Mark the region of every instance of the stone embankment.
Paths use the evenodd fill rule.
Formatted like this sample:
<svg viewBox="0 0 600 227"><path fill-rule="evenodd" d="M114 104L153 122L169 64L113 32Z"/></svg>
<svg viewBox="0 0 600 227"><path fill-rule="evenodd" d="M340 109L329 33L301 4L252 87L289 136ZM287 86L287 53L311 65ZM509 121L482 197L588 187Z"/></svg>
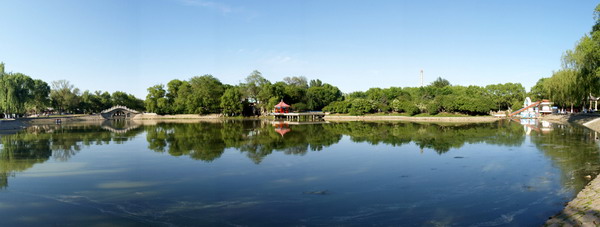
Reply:
<svg viewBox="0 0 600 227"><path fill-rule="evenodd" d="M595 179L590 182L584 189L577 194L576 198L569 202L562 212L550 218L545 224L545 226L559 227L560 226L568 227L585 226L600 226L600 178L595 175ZM545 120L560 122L569 122L582 125L596 131L600 132L600 115L594 114L578 114L576 115L554 116L545 118Z"/></svg>
<svg viewBox="0 0 600 227"><path fill-rule="evenodd" d="M567 227L590 226L600 226L600 178L597 178L592 181L581 191L580 191L575 199L568 203L562 212L548 220L545 226L560 227L558 226Z"/></svg>
<svg viewBox="0 0 600 227"><path fill-rule="evenodd" d="M500 118L494 117L419 117L397 116L357 116L335 115L326 115L323 120L332 121L399 121L422 122L447 122L470 123L475 123L494 122L500 120Z"/></svg>
<svg viewBox="0 0 600 227"><path fill-rule="evenodd" d="M27 124L19 120L0 120L0 134L10 134L15 133L15 132L25 128L28 126Z"/></svg>

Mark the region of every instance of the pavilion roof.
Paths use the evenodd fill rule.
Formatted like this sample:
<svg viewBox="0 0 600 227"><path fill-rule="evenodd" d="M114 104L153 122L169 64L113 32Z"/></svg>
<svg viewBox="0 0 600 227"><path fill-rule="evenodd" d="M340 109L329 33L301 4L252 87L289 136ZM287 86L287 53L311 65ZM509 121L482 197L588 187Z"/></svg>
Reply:
<svg viewBox="0 0 600 227"><path fill-rule="evenodd" d="M276 105L274 106L276 107L280 107L281 108L286 107L286 108L291 106L287 104L286 103L282 101Z"/></svg>
<svg viewBox="0 0 600 227"><path fill-rule="evenodd" d="M291 129L287 128L277 128L274 130L282 136L284 136L286 133L291 131Z"/></svg>

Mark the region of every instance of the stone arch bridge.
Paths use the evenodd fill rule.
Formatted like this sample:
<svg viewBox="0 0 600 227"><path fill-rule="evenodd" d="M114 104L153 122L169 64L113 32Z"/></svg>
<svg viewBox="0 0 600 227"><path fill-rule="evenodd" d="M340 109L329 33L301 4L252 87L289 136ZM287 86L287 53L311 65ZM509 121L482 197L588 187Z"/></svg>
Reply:
<svg viewBox="0 0 600 227"><path fill-rule="evenodd" d="M134 117L135 115L140 114L140 112L132 109L127 108L129 107L117 105L105 110L100 113L103 118L108 119L129 119Z"/></svg>

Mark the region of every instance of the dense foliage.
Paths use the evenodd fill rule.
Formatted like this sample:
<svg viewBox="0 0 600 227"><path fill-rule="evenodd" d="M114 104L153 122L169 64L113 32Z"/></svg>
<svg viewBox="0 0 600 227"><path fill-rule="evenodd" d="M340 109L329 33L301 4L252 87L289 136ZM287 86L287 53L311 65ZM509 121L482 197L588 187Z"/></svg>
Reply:
<svg viewBox="0 0 600 227"><path fill-rule="evenodd" d="M562 68L555 72L548 78L541 78L531 90L531 96L537 99L544 98L549 98L557 105L564 108L590 108L588 100L589 95L596 96L600 96L600 4L594 9L594 16L595 22L590 33L583 36L576 44L572 50L567 50L562 58Z"/></svg>
<svg viewBox="0 0 600 227"><path fill-rule="evenodd" d="M71 113L98 113L114 105L124 105L136 110L144 110L145 107L143 101L130 94L119 91L112 93L98 91L92 92L85 90L82 95L79 89L65 80L53 81L50 87L45 81L33 79L26 75L19 73L6 73L4 70L4 64L0 62L0 112L7 116L21 116L27 114L38 114L44 112Z"/></svg>
<svg viewBox="0 0 600 227"><path fill-rule="evenodd" d="M4 64L0 62L0 112L6 115L23 115L27 113L36 113L43 110L44 107L49 104L48 95L50 91L48 84L40 80L35 80L28 76L20 73L6 73L4 70Z"/></svg>
<svg viewBox="0 0 600 227"><path fill-rule="evenodd" d="M291 105L294 111L322 111L358 115L381 112L395 112L413 115L421 113L436 114L440 112L453 112L475 115L487 114L493 110L505 110L515 106L519 107L525 96L525 88L520 84L511 83L491 85L485 87L473 86L452 86L449 81L439 78L430 85L418 88L410 87L371 88L365 92L355 92L345 95L335 86L325 83L318 79L309 81L304 77L285 77L283 81L272 83L263 77L259 71L253 71L240 85L229 85L223 84L216 78L210 75L191 78L189 81L173 80L167 84L167 89L161 84L148 88L148 95L145 102L147 111L162 114L195 114L222 113L228 116L253 115L259 115L269 113L278 102L283 101Z"/></svg>
<svg viewBox="0 0 600 227"><path fill-rule="evenodd" d="M367 113L386 112L394 112L405 113L408 115L415 115L421 113L426 113L434 115L441 112L456 113L460 113L474 115L480 115L487 114L491 111L511 109L519 108L525 95L525 89L522 85L512 83L489 85L485 87L473 86L453 86L446 80L439 78L430 85L418 88L410 87L405 88L393 87L384 89L376 88L369 89L365 92L355 92L347 95L344 101L333 102L322 110L334 113L348 113L354 115L359 115Z"/></svg>
<svg viewBox="0 0 600 227"><path fill-rule="evenodd" d="M343 93L336 87L318 80L313 80L309 83L305 77L285 77L284 81L273 83L263 77L260 72L255 71L245 78L245 82L238 85L231 85L223 84L216 78L211 75L207 75L194 77L187 81L171 80L167 85L166 91L163 85L158 85L148 88L148 95L145 102L147 111L162 114L197 114L222 113L228 116L253 115L267 114L278 102L283 101L291 105L297 111L314 110L320 110L332 102L343 100Z"/></svg>
<svg viewBox="0 0 600 227"><path fill-rule="evenodd" d="M519 84L510 83L491 85L484 87L451 85L449 81L439 78L426 87L408 87L372 88L364 92L355 92L345 95L336 87L317 79L308 81L305 77L286 77L281 81L272 83L256 70L245 78L244 82L237 85L224 84L211 75L196 76L186 80L173 79L165 86L161 84L149 87L145 102L132 95L119 91L112 93L97 91L93 92L87 91L82 92L68 81L64 80L52 81L51 86L40 80L34 80L27 76L19 73L4 73L2 63L0 78L0 110L5 113L22 115L28 113L46 112L50 108L59 113L98 113L115 105L123 105L133 109L161 114L199 114L222 113L227 116L254 115L263 115L269 113L277 102L283 101L291 105L294 111L324 111L334 113L361 115L369 113L403 113L409 115L415 115L421 113L436 114L442 112L476 115L488 114L491 110L503 110L520 105L525 95L525 89Z"/></svg>

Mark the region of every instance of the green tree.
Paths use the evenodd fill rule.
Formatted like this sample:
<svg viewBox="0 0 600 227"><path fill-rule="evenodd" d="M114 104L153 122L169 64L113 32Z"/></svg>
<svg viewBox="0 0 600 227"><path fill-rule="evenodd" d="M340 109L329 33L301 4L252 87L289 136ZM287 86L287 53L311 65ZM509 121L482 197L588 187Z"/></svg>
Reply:
<svg viewBox="0 0 600 227"><path fill-rule="evenodd" d="M563 107L570 106L573 110L573 106L579 101L580 101L580 97L585 96L579 88L577 82L577 71L570 69L563 69L554 73L551 77L546 80L544 84L545 88L549 93L548 97L552 101L557 105Z"/></svg>
<svg viewBox="0 0 600 227"><path fill-rule="evenodd" d="M50 93L50 97L53 107L60 112L75 112L80 101L79 98L79 89L74 87L71 83L66 80L52 81L52 88Z"/></svg>
<svg viewBox="0 0 600 227"><path fill-rule="evenodd" d="M549 78L540 78L536 83L531 89L528 95L532 100L536 100L547 99L550 97L549 91L547 91L546 86L545 84L548 79Z"/></svg>
<svg viewBox="0 0 600 227"><path fill-rule="evenodd" d="M82 94L80 98L80 103L78 108L83 112L88 114L96 112L100 112L102 110L98 111L99 101L99 97L98 97L93 93L88 90L87 90L82 93Z"/></svg>
<svg viewBox="0 0 600 227"><path fill-rule="evenodd" d="M34 84L33 80L29 77L23 74L19 73L11 73L7 74L5 73L0 76L0 108L4 113L9 114L25 114L26 110L25 104L29 102L32 98L30 94Z"/></svg>
<svg viewBox="0 0 600 227"><path fill-rule="evenodd" d="M175 114L179 114L184 112L185 111L185 107L184 103L180 101L178 102L179 91L183 85L188 83L177 79L173 79L167 83L167 92L165 95L167 102L165 111L168 113Z"/></svg>
<svg viewBox="0 0 600 227"><path fill-rule="evenodd" d="M167 99L165 95L166 95L166 90L165 92L164 87L161 83L161 85L156 85L147 89L148 91L148 95L146 96L145 105L147 111L159 114L165 114L167 113L169 108Z"/></svg>
<svg viewBox="0 0 600 227"><path fill-rule="evenodd" d="M351 104L349 101L345 100L346 101L335 101L330 103L330 104L323 108L324 113L325 112L336 113L348 113L351 106Z"/></svg>
<svg viewBox="0 0 600 227"><path fill-rule="evenodd" d="M309 84L309 88L312 87L319 87L323 86L323 84L321 80L317 79L315 80L311 80Z"/></svg>
<svg viewBox="0 0 600 227"><path fill-rule="evenodd" d="M259 71L255 70L250 75L245 78L245 83L240 84L240 88L243 95L250 105L251 104L259 112L254 114L266 114L270 108L269 104L272 97L279 96L275 92L272 87L271 82L264 78Z"/></svg>
<svg viewBox="0 0 600 227"><path fill-rule="evenodd" d="M394 99L391 104L392 109L397 112L403 112L408 114L412 116L413 115L420 113L419 109L415 104L408 100L404 100Z"/></svg>
<svg viewBox="0 0 600 227"><path fill-rule="evenodd" d="M105 91L101 93L99 92L101 91L96 91L95 94L96 95L99 97L101 106L100 110L105 110L110 108L113 106L111 94L109 92Z"/></svg>
<svg viewBox="0 0 600 227"><path fill-rule="evenodd" d="M145 109L145 105L143 100L136 98L134 95L130 94L120 91L115 91L111 96L112 101L113 105L117 105L126 106L131 109L133 109L141 111Z"/></svg>
<svg viewBox="0 0 600 227"><path fill-rule="evenodd" d="M189 82L189 95L187 98L187 107L188 113L201 114L216 113L220 112L220 99L224 91L222 83L217 79L211 75L204 75L191 78Z"/></svg>
<svg viewBox="0 0 600 227"><path fill-rule="evenodd" d="M27 103L26 102L27 109L35 113L38 113L44 111L44 109L50 105L49 95L50 93L50 86L45 82L37 79L32 81L32 85L30 93L30 97Z"/></svg>
<svg viewBox="0 0 600 227"><path fill-rule="evenodd" d="M589 94L593 94L597 96L600 94L600 12L600 4L594 9L594 17L595 23L590 33L583 36L575 46L574 50L567 50L563 57L563 69L574 70L576 75L577 92L573 95L578 95L577 99L582 100Z"/></svg>
<svg viewBox="0 0 600 227"><path fill-rule="evenodd" d="M221 102L220 106L222 109L222 113L228 116L234 116L241 115L243 110L242 95L242 93L240 92L238 87L233 87L226 90L221 98Z"/></svg>
<svg viewBox="0 0 600 227"><path fill-rule="evenodd" d="M430 101L426 106L427 112L432 115L435 115L439 113L444 110L443 109L442 104L440 100L442 98L438 97L433 100Z"/></svg>
<svg viewBox="0 0 600 227"><path fill-rule="evenodd" d="M337 101L341 101L343 98L342 92L336 87L326 83L319 86L312 86L308 88L306 93L307 107L310 110L321 110L332 102ZM313 81L310 82L313 83Z"/></svg>
<svg viewBox="0 0 600 227"><path fill-rule="evenodd" d="M439 76L436 80L431 83L431 86L439 88L445 87L447 86L451 86L450 82L447 80L440 77Z"/></svg>
<svg viewBox="0 0 600 227"><path fill-rule="evenodd" d="M350 109L349 110L349 114L354 115L362 115L366 113L370 113L374 111L375 106L373 102L370 100L362 99L358 98L360 99L356 99L352 100Z"/></svg>
<svg viewBox="0 0 600 227"><path fill-rule="evenodd" d="M489 85L485 87L489 95L494 101L497 110L505 110L511 107L517 101L522 102L525 98L525 88L519 83L507 83L501 84Z"/></svg>
<svg viewBox="0 0 600 227"><path fill-rule="evenodd" d="M191 93L191 88L189 82L185 81L173 80L168 83L168 92L166 95L168 100L169 106L169 112L175 114L179 114L191 112L192 111L188 111L188 98Z"/></svg>
<svg viewBox="0 0 600 227"><path fill-rule="evenodd" d="M244 91L244 95L253 103L258 103L266 100L259 100L259 94L263 88L263 86L270 83L268 80L263 77L261 72L254 70L252 73L245 78L245 83L241 85L242 90Z"/></svg>
<svg viewBox="0 0 600 227"><path fill-rule="evenodd" d="M306 77L302 76L297 76L299 77L293 76L295 77L284 77L283 81L289 85L298 87L306 89L308 88L308 85Z"/></svg>

